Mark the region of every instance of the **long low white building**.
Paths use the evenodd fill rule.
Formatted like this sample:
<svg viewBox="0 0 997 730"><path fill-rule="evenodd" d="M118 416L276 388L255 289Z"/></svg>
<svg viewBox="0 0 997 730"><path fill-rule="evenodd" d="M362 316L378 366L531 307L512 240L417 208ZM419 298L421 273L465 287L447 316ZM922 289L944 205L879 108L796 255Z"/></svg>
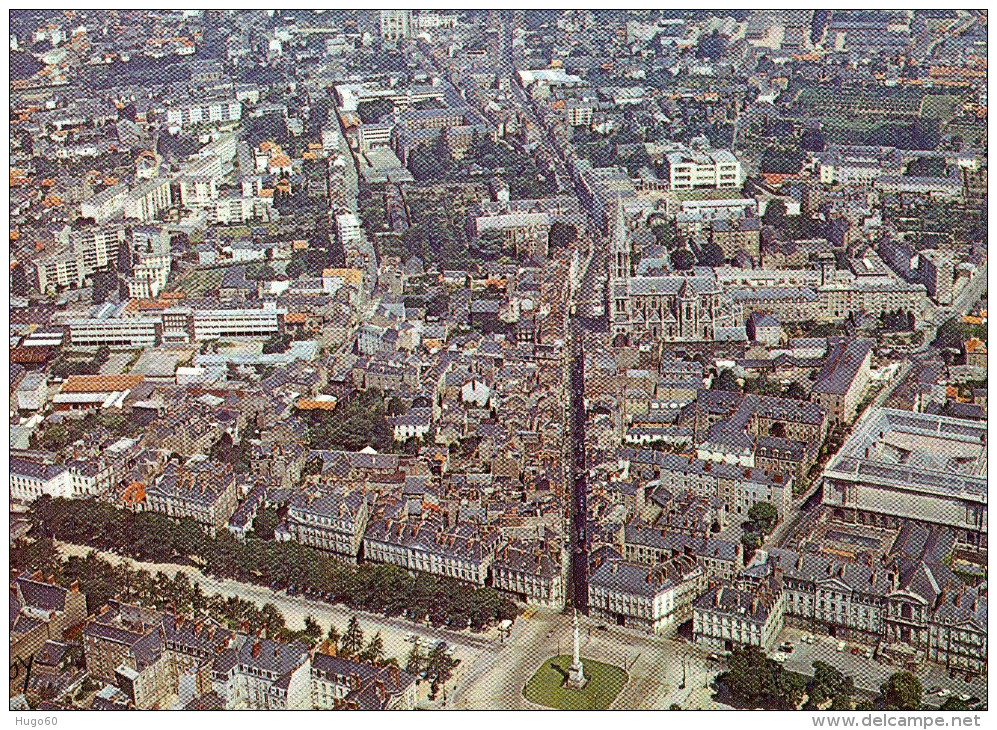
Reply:
<svg viewBox="0 0 997 730"><path fill-rule="evenodd" d="M98 346L139 348L156 346L161 341L162 319L158 316L85 318L69 320L67 324L71 343L75 346L86 347Z"/></svg>
<svg viewBox="0 0 997 730"><path fill-rule="evenodd" d="M130 316L124 311L108 309L97 311L93 316L66 320L64 323L68 330L71 343L77 346L101 346L139 348L156 346L164 340L174 342L199 341L217 339L267 338L282 330L287 309L265 301L261 307L199 309L187 307L172 307L156 313Z"/></svg>
<svg viewBox="0 0 997 730"><path fill-rule="evenodd" d="M204 309L195 309L192 314L193 320L193 331L195 340L227 338L266 338L282 329L287 308L277 307L274 302L264 302L262 308Z"/></svg>

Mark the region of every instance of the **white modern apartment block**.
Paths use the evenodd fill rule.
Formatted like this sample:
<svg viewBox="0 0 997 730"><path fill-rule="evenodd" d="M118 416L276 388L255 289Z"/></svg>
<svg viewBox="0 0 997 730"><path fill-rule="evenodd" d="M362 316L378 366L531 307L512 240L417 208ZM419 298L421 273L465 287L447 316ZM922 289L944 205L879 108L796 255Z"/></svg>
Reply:
<svg viewBox="0 0 997 730"><path fill-rule="evenodd" d="M116 263L120 248L125 240L125 230L121 227L91 227L71 232L68 237L68 246L51 255L34 261L39 292L54 291L57 287L66 288L79 288L85 286L89 278L95 271Z"/></svg>
<svg viewBox="0 0 997 730"><path fill-rule="evenodd" d="M129 192L125 199L123 209L125 217L147 222L153 221L160 212L170 207L172 203L171 187L170 178L156 178L144 182Z"/></svg>
<svg viewBox="0 0 997 730"><path fill-rule="evenodd" d="M212 101L194 102L171 106L167 111L167 119L168 125L184 129L204 124L214 124L240 120L242 115L242 103L232 98Z"/></svg>
<svg viewBox="0 0 997 730"><path fill-rule="evenodd" d="M215 178L211 177L185 177L180 180L180 197L184 207L191 207L216 206L216 202L219 196Z"/></svg>
<svg viewBox="0 0 997 730"><path fill-rule="evenodd" d="M122 183L103 190L80 204L80 216L86 218L91 218L99 225L122 213L128 196L127 187Z"/></svg>
<svg viewBox="0 0 997 730"><path fill-rule="evenodd" d="M337 235L341 243L345 245L352 242L354 243L360 241L361 237L361 228L359 220L356 215L349 213L336 216L336 221Z"/></svg>
<svg viewBox="0 0 997 730"><path fill-rule="evenodd" d="M396 41L412 37L415 27L412 9L403 9L399 10L380 10L380 32L382 40Z"/></svg>
<svg viewBox="0 0 997 730"><path fill-rule="evenodd" d="M156 298L165 288L168 280L171 264L171 256L167 254L148 254L142 255L140 261L134 265L132 273L127 282L130 298Z"/></svg>
<svg viewBox="0 0 997 730"><path fill-rule="evenodd" d="M735 189L741 186L741 164L730 150L710 149L705 138L695 138L690 147L681 146L665 155L671 189L675 191L682 191L700 189Z"/></svg>
<svg viewBox="0 0 997 730"><path fill-rule="evenodd" d="M179 179L180 202L186 207L215 206L215 202L219 198L218 185L229 166L217 155L212 154L196 158L184 164Z"/></svg>

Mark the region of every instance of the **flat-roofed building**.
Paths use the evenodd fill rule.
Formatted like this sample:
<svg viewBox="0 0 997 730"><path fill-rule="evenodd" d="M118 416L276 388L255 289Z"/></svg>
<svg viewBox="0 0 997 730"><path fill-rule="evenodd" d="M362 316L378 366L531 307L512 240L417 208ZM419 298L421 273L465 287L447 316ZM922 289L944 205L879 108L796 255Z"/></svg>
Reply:
<svg viewBox="0 0 997 730"><path fill-rule="evenodd" d="M171 182L168 177L149 179L128 192L123 205L123 210L125 218L132 218L147 222L154 220L159 213L172 205Z"/></svg>
<svg viewBox="0 0 997 730"><path fill-rule="evenodd" d="M677 191L700 189L737 189L741 183L741 166L734 154L728 150L718 149L709 149L706 138L697 138L690 147L681 147L665 154L666 167L671 189Z"/></svg>
<svg viewBox="0 0 997 730"><path fill-rule="evenodd" d="M242 103L234 99L221 99L209 101L193 101L172 106L167 111L167 121L170 126L175 126L184 129L204 124L215 124L240 120L242 115Z"/></svg>
<svg viewBox="0 0 997 730"><path fill-rule="evenodd" d="M101 347L99 346L138 348L152 347L158 345L161 339L162 325L162 318L158 316L138 316L134 317L97 317L72 319L67 322L70 342L75 346L86 347Z"/></svg>
<svg viewBox="0 0 997 730"><path fill-rule="evenodd" d="M411 38L417 26L412 9L397 9L393 10L379 10L380 31L381 39L389 41L396 41Z"/></svg>
<svg viewBox="0 0 997 730"><path fill-rule="evenodd" d="M823 501L837 518L866 524L894 526L902 519L945 525L955 529L959 539L967 544L985 546L987 538L987 460L986 423L928 414L881 408L869 413L824 471Z"/></svg>
<svg viewBox="0 0 997 730"><path fill-rule="evenodd" d="M241 307L226 309L193 309L192 326L195 340L227 338L266 338L283 329L284 317L287 313L287 308L277 306L275 302L267 301L260 307Z"/></svg>

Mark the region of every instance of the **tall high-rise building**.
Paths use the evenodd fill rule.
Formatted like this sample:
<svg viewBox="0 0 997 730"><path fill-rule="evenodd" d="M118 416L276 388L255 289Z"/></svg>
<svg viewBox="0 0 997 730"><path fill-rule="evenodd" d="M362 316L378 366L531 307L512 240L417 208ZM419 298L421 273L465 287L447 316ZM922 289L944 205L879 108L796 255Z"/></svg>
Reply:
<svg viewBox="0 0 997 730"><path fill-rule="evenodd" d="M398 10L380 10L380 32L382 40L395 41L410 38L414 35L415 25L412 9L400 9Z"/></svg>

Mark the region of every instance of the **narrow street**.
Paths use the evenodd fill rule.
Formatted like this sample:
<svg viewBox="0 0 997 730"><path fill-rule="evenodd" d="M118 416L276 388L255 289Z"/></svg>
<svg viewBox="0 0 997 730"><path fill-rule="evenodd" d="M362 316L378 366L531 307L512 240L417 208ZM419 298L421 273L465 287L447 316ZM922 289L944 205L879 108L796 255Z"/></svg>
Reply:
<svg viewBox="0 0 997 730"><path fill-rule="evenodd" d="M585 445L584 364L584 350L576 323L569 326L571 331L568 424L567 435L571 441L570 448L572 463L572 497L568 506L570 518L571 590L572 605L587 614L588 594L587 578L588 562L587 508L587 479Z"/></svg>

